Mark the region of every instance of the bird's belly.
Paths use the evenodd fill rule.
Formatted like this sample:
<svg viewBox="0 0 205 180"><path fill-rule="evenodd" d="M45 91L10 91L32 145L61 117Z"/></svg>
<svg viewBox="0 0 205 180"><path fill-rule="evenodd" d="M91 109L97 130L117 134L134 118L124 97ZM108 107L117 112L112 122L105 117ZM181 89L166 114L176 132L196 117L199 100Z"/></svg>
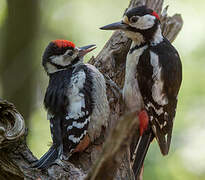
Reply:
<svg viewBox="0 0 205 180"><path fill-rule="evenodd" d="M131 54L129 54L127 55L126 66L126 70L125 81L123 89L123 98L125 102L127 108L132 111L139 110L143 108L143 100L140 91L137 79L138 74L137 70L137 66L139 61L140 56L143 52L145 48L146 47L144 47L140 49L135 51Z"/></svg>
<svg viewBox="0 0 205 180"><path fill-rule="evenodd" d="M139 110L143 108L143 102L141 94L139 88L137 80L133 78L133 79L128 80L130 81L125 82L125 85L123 89L123 98L128 109L132 111Z"/></svg>

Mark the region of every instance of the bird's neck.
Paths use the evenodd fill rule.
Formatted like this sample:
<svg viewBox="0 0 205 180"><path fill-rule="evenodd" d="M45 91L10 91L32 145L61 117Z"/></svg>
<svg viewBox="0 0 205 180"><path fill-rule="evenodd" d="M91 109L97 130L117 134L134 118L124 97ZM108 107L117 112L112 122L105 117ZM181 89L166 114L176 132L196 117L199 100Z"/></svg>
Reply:
<svg viewBox="0 0 205 180"><path fill-rule="evenodd" d="M75 60L77 61L73 63L72 66L73 67L75 67L83 64L83 58L78 58L78 60Z"/></svg>
<svg viewBox="0 0 205 180"><path fill-rule="evenodd" d="M160 25L159 24L154 34L153 33L153 37L150 41L150 45L154 46L158 44L163 41L163 35L162 34Z"/></svg>
<svg viewBox="0 0 205 180"><path fill-rule="evenodd" d="M152 46L156 45L162 41L163 41L163 36L161 30L160 24L156 24L155 26L149 29L143 30L138 29L134 36L130 36L133 41L134 45L138 46L142 46L143 44L147 44Z"/></svg>
<svg viewBox="0 0 205 180"><path fill-rule="evenodd" d="M144 37L141 33L137 32L131 32L127 31L126 33L125 31L126 36L132 40L133 41L133 45L136 46L140 46L140 45L145 43L145 41Z"/></svg>

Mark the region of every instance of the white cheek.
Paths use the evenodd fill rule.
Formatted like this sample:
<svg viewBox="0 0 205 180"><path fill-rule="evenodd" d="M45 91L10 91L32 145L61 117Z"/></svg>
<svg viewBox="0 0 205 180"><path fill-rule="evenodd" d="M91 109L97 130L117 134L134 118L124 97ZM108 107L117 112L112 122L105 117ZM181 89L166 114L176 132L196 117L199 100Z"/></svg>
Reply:
<svg viewBox="0 0 205 180"><path fill-rule="evenodd" d="M129 38L134 39L136 35L136 33L131 31L125 31L126 36Z"/></svg>
<svg viewBox="0 0 205 180"><path fill-rule="evenodd" d="M72 58L70 57L65 58L62 56L56 56L56 57L52 59L52 61L53 63L58 65L65 66L69 65L72 60Z"/></svg>
<svg viewBox="0 0 205 180"><path fill-rule="evenodd" d="M49 63L47 63L46 66L46 70L50 75L50 73L54 73L58 71L59 71L55 66Z"/></svg>
<svg viewBox="0 0 205 180"><path fill-rule="evenodd" d="M132 25L134 27L138 29L142 29L143 30L151 28L155 23L155 17L151 15L147 15L140 17L138 21Z"/></svg>

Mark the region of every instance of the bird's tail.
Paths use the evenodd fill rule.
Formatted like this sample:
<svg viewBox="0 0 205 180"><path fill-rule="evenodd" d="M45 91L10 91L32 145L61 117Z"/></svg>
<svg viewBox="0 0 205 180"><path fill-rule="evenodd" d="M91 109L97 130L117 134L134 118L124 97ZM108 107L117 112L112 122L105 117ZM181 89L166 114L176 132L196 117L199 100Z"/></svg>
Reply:
<svg viewBox="0 0 205 180"><path fill-rule="evenodd" d="M33 168L44 169L48 168L58 157L59 153L58 150L59 148L53 146L55 145L52 145L48 151L32 166Z"/></svg>
<svg viewBox="0 0 205 180"><path fill-rule="evenodd" d="M138 179L140 172L141 169L143 165L144 160L148 150L150 144L154 137L153 133L151 132L153 131L148 131L150 132L146 132L141 136L140 137L137 144L134 154L135 157L134 158L133 157L134 161L132 168L135 175L136 179Z"/></svg>

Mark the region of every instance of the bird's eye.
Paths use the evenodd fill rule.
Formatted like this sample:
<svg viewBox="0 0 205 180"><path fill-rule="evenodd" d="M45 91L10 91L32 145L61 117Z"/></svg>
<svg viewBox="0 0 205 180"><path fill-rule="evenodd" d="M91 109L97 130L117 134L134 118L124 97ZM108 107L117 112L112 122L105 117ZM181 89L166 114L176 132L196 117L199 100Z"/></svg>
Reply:
<svg viewBox="0 0 205 180"><path fill-rule="evenodd" d="M134 16L130 18L130 22L133 23L137 22L139 18L136 16Z"/></svg>
<svg viewBox="0 0 205 180"><path fill-rule="evenodd" d="M69 51L67 54L67 55L72 56L73 55L73 51Z"/></svg>

